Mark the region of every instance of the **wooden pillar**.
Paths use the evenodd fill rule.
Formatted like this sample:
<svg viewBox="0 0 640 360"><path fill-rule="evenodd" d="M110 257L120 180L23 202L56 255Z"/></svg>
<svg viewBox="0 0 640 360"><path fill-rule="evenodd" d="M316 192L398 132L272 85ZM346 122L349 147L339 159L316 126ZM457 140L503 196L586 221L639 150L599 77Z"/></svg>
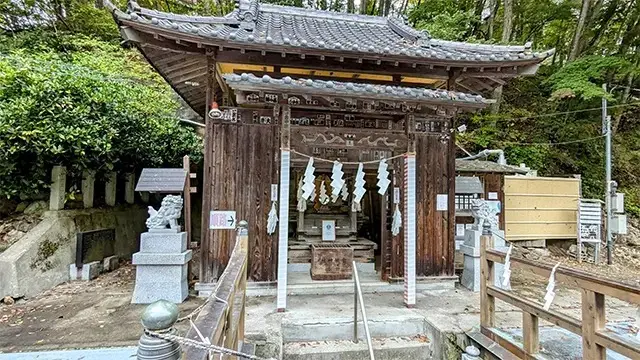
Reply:
<svg viewBox="0 0 640 360"><path fill-rule="evenodd" d="M62 166L54 166L52 169L51 178L50 193L49 210L61 210L64 208L66 192L66 167Z"/></svg>
<svg viewBox="0 0 640 360"><path fill-rule="evenodd" d="M539 321L538 317L525 311L522 312L523 318L522 326L523 330L523 348L526 354L533 355L537 353L539 348Z"/></svg>
<svg viewBox="0 0 640 360"><path fill-rule="evenodd" d="M288 105L282 105L282 112L281 130L280 173L279 212L278 262L277 271L277 309L279 313L286 309L286 292L288 264L288 240L289 206L290 161L290 109Z"/></svg>
<svg viewBox="0 0 640 360"><path fill-rule="evenodd" d="M207 73L206 96L205 119L206 129L205 133L204 148L203 175L202 183L203 193L202 205L201 228L200 259L199 282L204 283L208 283L212 281L214 276L212 269L213 256L212 252L213 248L211 232L209 225L211 206L212 168L213 158L214 126L209 114L214 96L215 68L215 63L212 50L207 48Z"/></svg>
<svg viewBox="0 0 640 360"><path fill-rule="evenodd" d="M590 290L582 289L582 336L583 360L606 360L606 349L595 342L596 332L604 330L605 324L605 295L594 292Z"/></svg>
<svg viewBox="0 0 640 360"><path fill-rule="evenodd" d="M408 136L408 152L405 157L404 172L404 237L405 241L404 252L405 250L404 259L405 263L404 270L404 302L407 307L414 307L416 303L416 167L415 138L413 133L415 130L415 124L413 115L407 115L405 123L406 129Z"/></svg>
<svg viewBox="0 0 640 360"><path fill-rule="evenodd" d="M489 248L493 248L493 239L488 223L485 222L485 226L480 239L481 255L480 266L481 264L480 289L480 296L481 318L480 322L481 328L493 328L495 320L495 299L492 295L488 295L487 286L494 284L494 262L487 260L486 251Z"/></svg>
<svg viewBox="0 0 640 360"><path fill-rule="evenodd" d="M84 208L92 208L94 204L95 188L95 171L88 170L83 171L83 176L81 184L81 190L83 198L83 204Z"/></svg>
<svg viewBox="0 0 640 360"><path fill-rule="evenodd" d="M184 222L184 229L187 233L187 247L191 249L191 233L192 229L191 224L191 185L190 178L191 180L190 165L190 160L188 155L183 156L183 168L186 172L185 186L183 192L183 200L184 204L183 208Z"/></svg>

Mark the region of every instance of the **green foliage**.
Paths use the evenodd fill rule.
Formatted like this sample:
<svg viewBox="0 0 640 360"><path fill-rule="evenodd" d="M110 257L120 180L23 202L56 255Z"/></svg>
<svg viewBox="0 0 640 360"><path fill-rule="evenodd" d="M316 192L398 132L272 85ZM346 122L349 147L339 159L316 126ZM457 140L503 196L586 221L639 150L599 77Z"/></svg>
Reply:
<svg viewBox="0 0 640 360"><path fill-rule="evenodd" d="M417 29L426 30L432 37L445 40L461 41L475 19L473 13L469 12L458 12L451 13L440 13L426 20L421 20L417 22L416 27Z"/></svg>
<svg viewBox="0 0 640 360"><path fill-rule="evenodd" d="M83 169L110 170L128 170L147 166L180 165L182 155L189 154L198 162L201 152L201 142L192 130L179 124L175 117L179 105L166 85L142 63L132 51L127 51L84 37L71 36L59 42L73 46L74 51L62 54L52 52L30 53L22 49L0 55L0 196L10 197L35 193L43 189L48 183L48 169L55 164L62 164L78 175Z"/></svg>
<svg viewBox="0 0 640 360"><path fill-rule="evenodd" d="M551 96L554 100L577 97L585 101L589 101L595 98L601 98L605 95L609 100L613 100L612 96L604 92L601 86L605 81L621 81L633 68L632 64L627 60L614 56L608 56L606 57L594 55L581 58L566 65L551 76L547 81L551 85L553 92Z"/></svg>

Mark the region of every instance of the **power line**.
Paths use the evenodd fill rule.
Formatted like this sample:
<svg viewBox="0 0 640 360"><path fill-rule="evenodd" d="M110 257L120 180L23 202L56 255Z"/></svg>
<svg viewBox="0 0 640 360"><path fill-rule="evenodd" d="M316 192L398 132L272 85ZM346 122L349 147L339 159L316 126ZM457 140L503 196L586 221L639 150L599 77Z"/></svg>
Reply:
<svg viewBox="0 0 640 360"><path fill-rule="evenodd" d="M560 115L564 115L571 114L586 112L595 111L601 111L603 107L596 107L592 108L576 110L560 112L544 114L527 116L511 118L499 118L495 120L501 121L520 120L548 117ZM640 105L640 101L635 102L624 104L613 105L606 107L609 109L629 107L631 106Z"/></svg>
<svg viewBox="0 0 640 360"><path fill-rule="evenodd" d="M564 145L585 142L603 138L606 135L601 135L599 136L583 139L574 140L570 141L561 142L533 143L515 142L507 141L503 141L497 140L496 142L504 144L516 145L527 146L547 146Z"/></svg>

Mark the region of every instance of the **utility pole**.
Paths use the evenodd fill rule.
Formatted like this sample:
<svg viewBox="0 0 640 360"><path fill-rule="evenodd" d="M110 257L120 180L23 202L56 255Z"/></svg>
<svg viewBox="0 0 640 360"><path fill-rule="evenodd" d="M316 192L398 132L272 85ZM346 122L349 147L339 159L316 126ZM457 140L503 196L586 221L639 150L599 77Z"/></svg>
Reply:
<svg viewBox="0 0 640 360"><path fill-rule="evenodd" d="M606 217L606 235L607 257L607 262L610 266L612 263L612 234L611 225L612 221L611 206L611 170L612 166L611 143L611 123L610 118L607 114L607 101L605 96L602 97L602 127L605 137L605 144L606 160L605 164L606 176L605 195ZM607 87L605 83L602 86L606 96L607 91Z"/></svg>

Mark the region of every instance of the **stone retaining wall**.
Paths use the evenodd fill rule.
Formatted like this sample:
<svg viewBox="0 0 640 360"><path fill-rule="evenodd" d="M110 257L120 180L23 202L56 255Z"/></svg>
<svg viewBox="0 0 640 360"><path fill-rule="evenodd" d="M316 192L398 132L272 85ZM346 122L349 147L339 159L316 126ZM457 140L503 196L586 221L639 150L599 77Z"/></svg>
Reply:
<svg viewBox="0 0 640 360"><path fill-rule="evenodd" d="M32 296L69 280L69 265L75 262L77 232L108 228L116 228L115 252L119 257L129 258L139 248L139 234L145 230L146 208L139 206L128 206L105 209L96 209L49 211L45 213L41 222L27 233L17 242L0 254L0 297L11 296L15 298Z"/></svg>

